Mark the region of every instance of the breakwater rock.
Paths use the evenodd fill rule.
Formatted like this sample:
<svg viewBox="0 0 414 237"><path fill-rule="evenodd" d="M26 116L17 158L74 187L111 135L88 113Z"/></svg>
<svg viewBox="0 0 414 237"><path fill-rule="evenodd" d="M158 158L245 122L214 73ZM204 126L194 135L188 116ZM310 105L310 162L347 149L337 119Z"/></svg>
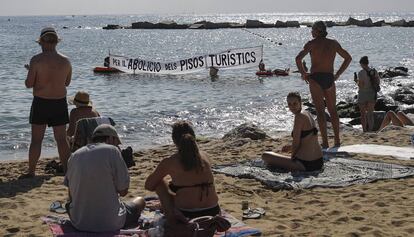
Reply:
<svg viewBox="0 0 414 237"><path fill-rule="evenodd" d="M245 23L229 22L216 22L202 21L186 24L180 24L173 21L165 21L154 23L145 21L132 23L131 26L123 26L110 24L102 28L105 29L210 29L233 28L295 28L303 26L308 27L312 26L313 22L285 21L268 22L268 23L252 19L247 19ZM340 26L348 26L371 27L391 26L394 27L414 27L414 20L407 21L403 19L391 22L385 22L383 19L375 22L370 18L360 20L350 17L346 22L324 21L327 27Z"/></svg>

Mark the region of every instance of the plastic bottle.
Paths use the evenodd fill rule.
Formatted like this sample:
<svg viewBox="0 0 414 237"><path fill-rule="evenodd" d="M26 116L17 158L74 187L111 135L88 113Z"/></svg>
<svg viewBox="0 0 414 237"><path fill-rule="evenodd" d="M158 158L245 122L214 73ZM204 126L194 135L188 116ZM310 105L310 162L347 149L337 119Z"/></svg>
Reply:
<svg viewBox="0 0 414 237"><path fill-rule="evenodd" d="M156 210L154 216L154 226L153 230L149 233L151 237L162 237L164 234L164 221L163 216L160 211L161 210Z"/></svg>

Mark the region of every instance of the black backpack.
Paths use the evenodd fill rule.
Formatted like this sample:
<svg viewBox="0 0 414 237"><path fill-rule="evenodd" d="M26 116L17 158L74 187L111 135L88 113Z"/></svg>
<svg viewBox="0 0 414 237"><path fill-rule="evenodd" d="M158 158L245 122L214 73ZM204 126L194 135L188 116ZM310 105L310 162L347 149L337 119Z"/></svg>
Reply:
<svg viewBox="0 0 414 237"><path fill-rule="evenodd" d="M378 74L375 68L371 68L370 70L366 70L368 75L369 76L372 87L373 88L375 92L379 92L381 90L380 85L380 80L378 76Z"/></svg>

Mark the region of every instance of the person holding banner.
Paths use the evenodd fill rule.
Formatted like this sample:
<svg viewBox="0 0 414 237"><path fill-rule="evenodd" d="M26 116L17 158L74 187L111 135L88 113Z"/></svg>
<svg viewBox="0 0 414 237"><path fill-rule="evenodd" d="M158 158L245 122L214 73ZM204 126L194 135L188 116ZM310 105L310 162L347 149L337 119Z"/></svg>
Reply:
<svg viewBox="0 0 414 237"><path fill-rule="evenodd" d="M322 148L328 148L329 146L327 135L327 128L325 116L325 106L326 106L330 115L333 129L335 146L340 146L339 127L339 118L336 109L336 91L335 82L346 69L349 65L352 59L349 53L335 40L326 38L327 34L325 22L320 21L316 21L312 27L312 35L314 39L305 44L303 50L300 51L296 58L296 63L303 80L310 84L309 85L312 100L316 110L318 123L322 138ZM310 73L307 73L304 68L302 61L307 54L310 54L311 60L311 64ZM334 75L334 63L336 54L339 54L344 60L342 64Z"/></svg>

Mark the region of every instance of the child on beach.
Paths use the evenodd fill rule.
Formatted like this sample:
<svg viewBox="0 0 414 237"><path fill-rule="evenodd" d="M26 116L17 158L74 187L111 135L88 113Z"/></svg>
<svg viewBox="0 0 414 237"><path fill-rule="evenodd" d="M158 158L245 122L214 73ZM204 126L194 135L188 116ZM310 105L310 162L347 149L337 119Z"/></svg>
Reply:
<svg viewBox="0 0 414 237"><path fill-rule="evenodd" d="M265 152L262 156L263 161L268 165L286 169L290 171L312 171L321 170L323 166L323 155L321 147L318 141L317 131L316 125L314 120L309 112L302 112L301 95L296 92L290 92L287 97L287 101L289 109L295 116L292 134L292 145L283 147L282 151L291 150L291 155L290 157L280 154L272 152Z"/></svg>

